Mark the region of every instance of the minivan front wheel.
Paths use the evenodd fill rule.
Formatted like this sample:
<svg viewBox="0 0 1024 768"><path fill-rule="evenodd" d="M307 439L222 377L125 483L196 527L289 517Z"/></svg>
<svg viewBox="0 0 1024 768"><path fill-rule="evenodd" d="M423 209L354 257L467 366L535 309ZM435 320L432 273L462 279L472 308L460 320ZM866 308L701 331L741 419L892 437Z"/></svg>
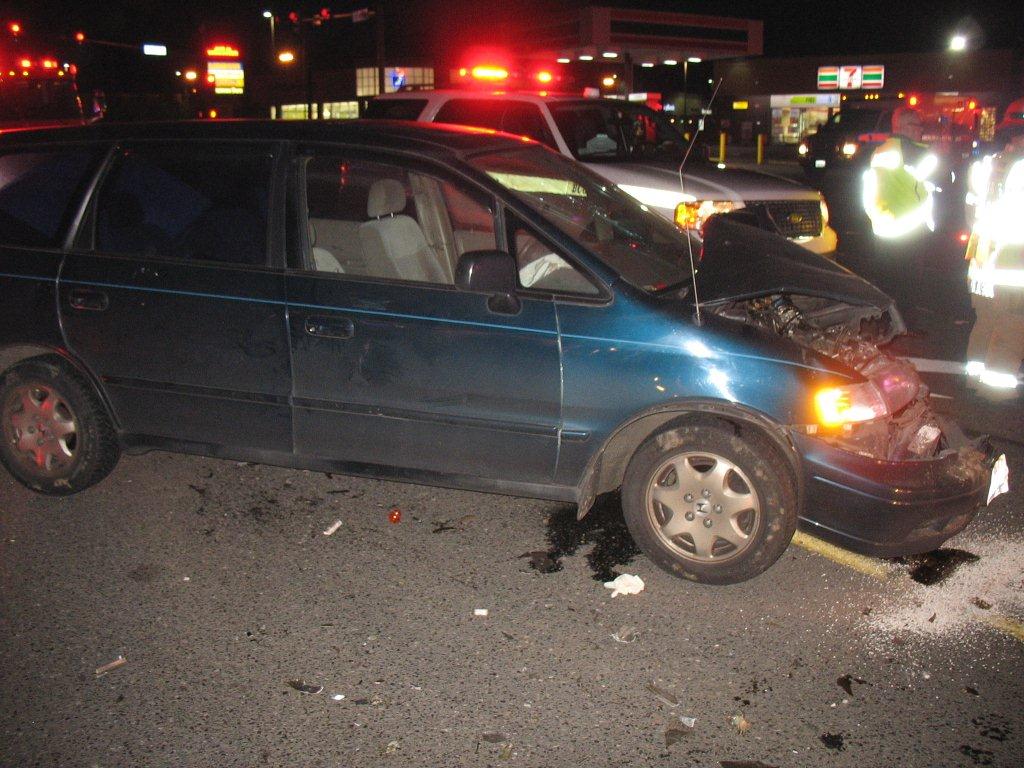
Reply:
<svg viewBox="0 0 1024 768"><path fill-rule="evenodd" d="M718 584L737 583L760 574L777 560L788 545L797 527L797 496L793 474L785 460L767 440L749 429L740 433L729 425L699 423L675 427L652 437L639 448L627 468L621 495L626 523L638 545L658 565L672 574L700 582Z"/></svg>
<svg viewBox="0 0 1024 768"><path fill-rule="evenodd" d="M0 445L0 459L13 476L32 490L55 495L67 495L91 486L107 475L117 462L120 452L115 431L106 410L81 377L59 358L35 358L23 362L6 371L0 379L0 427L3 439Z"/></svg>

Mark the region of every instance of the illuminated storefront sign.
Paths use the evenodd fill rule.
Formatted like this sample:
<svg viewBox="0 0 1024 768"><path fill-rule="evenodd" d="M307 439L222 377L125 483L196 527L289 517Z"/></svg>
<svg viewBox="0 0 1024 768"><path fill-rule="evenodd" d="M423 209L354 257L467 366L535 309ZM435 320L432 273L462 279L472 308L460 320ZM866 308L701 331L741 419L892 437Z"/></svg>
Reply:
<svg viewBox="0 0 1024 768"><path fill-rule="evenodd" d="M825 93L823 94L788 94L770 95L770 106L774 108L797 107L840 107L840 94Z"/></svg>
<svg viewBox="0 0 1024 768"><path fill-rule="evenodd" d="M222 44L218 44L207 49L206 52L207 56L211 58L222 58L238 59L240 55L239 50L230 45Z"/></svg>
<svg viewBox="0 0 1024 768"><path fill-rule="evenodd" d="M240 58L240 51L232 45L220 43L205 49L208 58L207 67L208 78L212 78L215 94L221 94L238 95L244 93L244 70Z"/></svg>
<svg viewBox="0 0 1024 768"><path fill-rule="evenodd" d="M241 62L209 61L207 67L208 75L213 77L214 90L215 94L242 94L244 90L244 71Z"/></svg>
<svg viewBox="0 0 1024 768"><path fill-rule="evenodd" d="M817 75L817 86L819 90L844 90L881 89L884 85L884 65L843 65L841 66L823 66L818 68Z"/></svg>

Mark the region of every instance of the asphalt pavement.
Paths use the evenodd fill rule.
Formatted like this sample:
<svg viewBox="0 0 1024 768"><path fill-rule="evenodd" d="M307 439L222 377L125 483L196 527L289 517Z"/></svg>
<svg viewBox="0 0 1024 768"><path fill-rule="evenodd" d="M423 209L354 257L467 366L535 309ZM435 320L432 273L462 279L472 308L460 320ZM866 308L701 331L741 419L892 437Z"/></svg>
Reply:
<svg viewBox="0 0 1024 768"><path fill-rule="evenodd" d="M1009 462L1012 486L939 553L903 562L859 557L801 534L777 564L754 581L727 587L700 586L670 577L637 552L623 526L618 499L610 495L582 524L567 505L159 453L126 458L100 486L65 500L37 496L0 474L0 763L6 766L791 766L1018 766L1024 763L1024 500L1015 481L1024 476L1021 400L990 403L971 394L957 374L928 374L939 403L971 433L988 433ZM894 269L864 243L843 257L892 281L886 288L901 295L913 333L899 350L922 359L961 361L970 318L954 274L943 270L933 241L907 257L917 268ZM647 586L640 594L613 598L601 582L619 573L639 574ZM120 658L125 662L101 675L96 670Z"/></svg>

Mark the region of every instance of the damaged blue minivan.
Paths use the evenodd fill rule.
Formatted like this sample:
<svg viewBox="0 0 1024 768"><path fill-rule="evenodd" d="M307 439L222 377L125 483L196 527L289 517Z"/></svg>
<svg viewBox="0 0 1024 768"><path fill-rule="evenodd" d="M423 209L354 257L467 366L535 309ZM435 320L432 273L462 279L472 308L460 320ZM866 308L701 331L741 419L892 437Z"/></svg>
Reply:
<svg viewBox="0 0 1024 768"><path fill-rule="evenodd" d="M241 122L91 127L5 134L0 140L0 457L13 477L38 492L70 495L106 477L122 454L158 449L573 502L585 516L597 495L619 490L628 528L648 557L671 573L701 582L730 583L756 576L780 557L799 525L851 548L887 556L929 550L963 528L987 500L994 455L985 440L971 441L929 407L927 390L910 364L880 348L904 327L889 297L841 267L754 226L751 210L711 218L697 251L675 227L588 169L531 141L486 131L387 122L317 123Z"/></svg>

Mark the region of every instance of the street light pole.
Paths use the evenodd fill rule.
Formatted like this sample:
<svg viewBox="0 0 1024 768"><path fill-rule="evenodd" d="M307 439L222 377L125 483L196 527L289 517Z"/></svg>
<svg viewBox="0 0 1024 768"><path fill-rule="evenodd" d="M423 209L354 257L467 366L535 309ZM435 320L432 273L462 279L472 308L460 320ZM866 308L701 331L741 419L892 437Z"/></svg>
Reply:
<svg viewBox="0 0 1024 768"><path fill-rule="evenodd" d="M683 64L684 66L684 76L683 99L683 130L685 134L688 130L687 120L688 118L687 108L688 88L688 60L684 60Z"/></svg>
<svg viewBox="0 0 1024 768"><path fill-rule="evenodd" d="M276 18L272 11L266 10L262 14L264 18L269 19L271 57L272 61L276 56L276 42L275 38L276 34Z"/></svg>

